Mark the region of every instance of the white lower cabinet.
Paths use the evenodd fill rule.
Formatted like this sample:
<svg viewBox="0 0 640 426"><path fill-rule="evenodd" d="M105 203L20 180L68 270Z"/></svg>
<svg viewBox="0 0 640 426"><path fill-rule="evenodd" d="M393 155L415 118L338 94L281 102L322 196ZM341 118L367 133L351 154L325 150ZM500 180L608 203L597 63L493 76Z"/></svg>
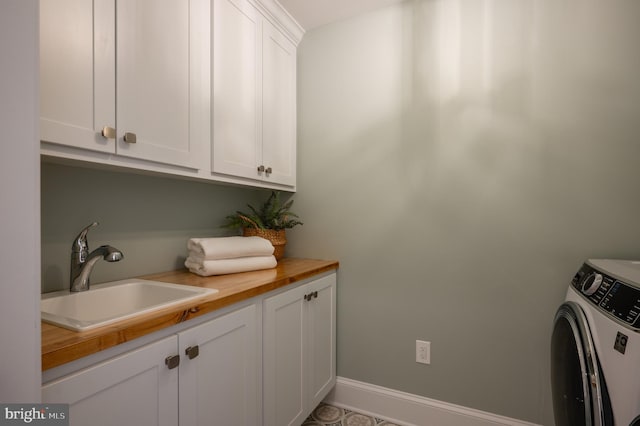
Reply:
<svg viewBox="0 0 640 426"><path fill-rule="evenodd" d="M335 384L336 376L335 363L336 275L332 274L268 298L263 303L263 374L264 426L300 425L311 412L322 400Z"/></svg>
<svg viewBox="0 0 640 426"><path fill-rule="evenodd" d="M195 327L179 334L179 353L185 358L180 367L179 401L181 426L209 425L242 426L254 426L260 423L258 410L260 394L259 379L260 352L258 348L256 305L252 305L222 317ZM190 360L188 353L196 351L197 355Z"/></svg>
<svg viewBox="0 0 640 426"><path fill-rule="evenodd" d="M70 424L74 426L117 426L126 425L149 426L175 426L178 422L178 369L168 369L164 362L167 356L176 354L178 337L174 335L96 365L61 378L42 387L42 401L46 403L69 403Z"/></svg>
<svg viewBox="0 0 640 426"><path fill-rule="evenodd" d="M271 426L300 425L335 384L336 274L332 273L273 295L269 294L253 303L212 318L190 328L185 328L156 341L55 379L42 386L42 401L46 403L66 403L70 405L70 425L75 426L119 426L123 425L150 426L199 426L210 425L233 426Z"/></svg>
<svg viewBox="0 0 640 426"><path fill-rule="evenodd" d="M255 304L240 309L169 337L69 375L44 385L42 389L42 402L70 404L70 425L75 426L119 426L126 425L171 426L222 425L255 426L259 420L258 403L260 397L258 381L259 352L257 334L257 308ZM171 367L167 358L179 355L179 364Z"/></svg>

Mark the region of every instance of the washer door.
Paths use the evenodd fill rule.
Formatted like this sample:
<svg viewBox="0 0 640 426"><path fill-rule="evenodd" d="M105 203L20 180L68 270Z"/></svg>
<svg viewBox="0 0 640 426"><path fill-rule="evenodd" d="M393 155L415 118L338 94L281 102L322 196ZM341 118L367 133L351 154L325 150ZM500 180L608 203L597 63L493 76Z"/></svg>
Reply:
<svg viewBox="0 0 640 426"><path fill-rule="evenodd" d="M578 425L593 426L613 426L613 417L604 379L601 372L587 320L580 306L573 302L565 302L558 310L555 317L554 326L551 343L551 374L553 405L556 426L574 426Z"/></svg>

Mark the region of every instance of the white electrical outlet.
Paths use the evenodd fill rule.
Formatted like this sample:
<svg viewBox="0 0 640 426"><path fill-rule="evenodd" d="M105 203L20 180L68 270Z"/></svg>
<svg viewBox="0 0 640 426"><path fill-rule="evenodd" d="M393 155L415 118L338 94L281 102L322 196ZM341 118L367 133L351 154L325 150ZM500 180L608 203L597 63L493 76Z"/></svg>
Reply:
<svg viewBox="0 0 640 426"><path fill-rule="evenodd" d="M416 340L416 363L430 364L430 342L418 340Z"/></svg>

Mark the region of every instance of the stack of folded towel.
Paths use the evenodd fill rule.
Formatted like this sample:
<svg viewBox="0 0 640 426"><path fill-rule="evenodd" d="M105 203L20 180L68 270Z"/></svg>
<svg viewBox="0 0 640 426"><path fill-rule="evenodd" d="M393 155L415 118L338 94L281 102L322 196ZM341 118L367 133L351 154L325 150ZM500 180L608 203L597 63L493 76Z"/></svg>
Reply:
<svg viewBox="0 0 640 426"><path fill-rule="evenodd" d="M202 276L218 275L273 268L277 266L277 262L273 254L274 248L268 240L255 236L247 237L236 236L232 237L204 238L193 238L189 240L187 246L189 253L184 265L192 272Z"/></svg>

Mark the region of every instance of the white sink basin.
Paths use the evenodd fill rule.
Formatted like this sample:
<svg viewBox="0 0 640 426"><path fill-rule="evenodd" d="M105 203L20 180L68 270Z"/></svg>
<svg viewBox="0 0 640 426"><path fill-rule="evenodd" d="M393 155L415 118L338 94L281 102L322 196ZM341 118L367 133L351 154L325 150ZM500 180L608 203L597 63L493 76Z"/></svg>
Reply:
<svg viewBox="0 0 640 426"><path fill-rule="evenodd" d="M146 313L203 296L216 293L218 290L137 279L129 279L94 285L88 291L78 292L61 291L43 294L41 298L41 316L43 321L76 331L83 331L113 323L142 313Z"/></svg>

